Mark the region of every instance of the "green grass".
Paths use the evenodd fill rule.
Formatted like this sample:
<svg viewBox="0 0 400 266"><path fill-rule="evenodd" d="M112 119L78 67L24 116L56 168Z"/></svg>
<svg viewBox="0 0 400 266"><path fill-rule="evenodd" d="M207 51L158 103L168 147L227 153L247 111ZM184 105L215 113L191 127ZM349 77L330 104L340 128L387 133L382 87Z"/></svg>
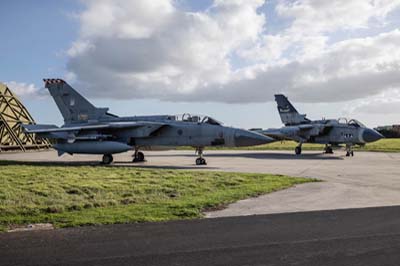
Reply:
<svg viewBox="0 0 400 266"><path fill-rule="evenodd" d="M0 161L0 230L5 230L11 225L20 225L32 223L51 223L58 227L87 225L187 219L202 217L202 211L206 209L217 208L229 203L242 199L290 187L296 184L317 181L313 179L297 178L276 175L196 171L164 170L152 170L129 167L73 166L60 166L42 165Z"/></svg>
<svg viewBox="0 0 400 266"><path fill-rule="evenodd" d="M367 144L363 147L355 147L355 150L360 151L386 152L400 152L400 138L398 139L382 139L376 142L371 143ZM218 148L214 147L206 148L212 150L218 149L229 150L294 150L298 144L293 141L286 141L280 142L281 141L268 144L250 147L227 148L225 147ZM317 144L307 144L307 143L302 146L302 150L315 150L322 151L325 145ZM180 149L191 149L188 147L184 147Z"/></svg>
<svg viewBox="0 0 400 266"><path fill-rule="evenodd" d="M360 150L370 151L383 152L400 152L400 138L394 138L390 139L382 139L376 142L371 143L367 144L364 148L360 148Z"/></svg>

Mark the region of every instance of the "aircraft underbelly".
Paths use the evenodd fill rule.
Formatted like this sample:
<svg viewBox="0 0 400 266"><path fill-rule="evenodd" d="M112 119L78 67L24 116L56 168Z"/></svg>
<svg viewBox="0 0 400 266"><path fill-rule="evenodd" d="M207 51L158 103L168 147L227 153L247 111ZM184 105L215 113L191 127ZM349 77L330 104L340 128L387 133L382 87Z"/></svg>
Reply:
<svg viewBox="0 0 400 266"><path fill-rule="evenodd" d="M157 137L143 138L139 138L135 140L136 145L141 146L211 146L212 138L206 137L171 137L165 136L167 137Z"/></svg>

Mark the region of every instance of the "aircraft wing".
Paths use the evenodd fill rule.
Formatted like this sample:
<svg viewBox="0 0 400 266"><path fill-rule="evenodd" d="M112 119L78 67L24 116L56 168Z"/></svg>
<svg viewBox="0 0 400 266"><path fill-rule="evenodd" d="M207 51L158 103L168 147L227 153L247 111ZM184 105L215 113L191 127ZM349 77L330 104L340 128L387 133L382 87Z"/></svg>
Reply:
<svg viewBox="0 0 400 266"><path fill-rule="evenodd" d="M332 126L328 126L319 124L301 124L303 125L289 126L284 127L277 129L267 129L260 132L264 134L277 140L289 140L304 141L308 139L313 136L318 136L327 132Z"/></svg>
<svg viewBox="0 0 400 266"><path fill-rule="evenodd" d="M291 139L288 135L288 134L284 132L280 129L266 129L259 132L261 133L276 140L291 140Z"/></svg>
<svg viewBox="0 0 400 266"><path fill-rule="evenodd" d="M25 132L30 133L38 133L42 131L54 130L60 128L55 125L39 124L21 124L21 125L25 131Z"/></svg>
<svg viewBox="0 0 400 266"><path fill-rule="evenodd" d="M164 123L145 121L140 122L113 122L100 124L84 125L63 127L59 127L52 125L22 125L27 133L34 133L41 137L52 139L61 139L68 140L69 143L73 143L77 140L97 140L106 139L119 136L122 130L131 130L130 137L135 138L143 138L152 136L160 129L168 125Z"/></svg>
<svg viewBox="0 0 400 266"><path fill-rule="evenodd" d="M91 125L83 125L67 127L58 127L54 125L30 125L24 124L22 125L27 133L45 133L68 132L80 132L85 131L102 130L107 129L111 130L116 129L125 129L142 127L147 126L152 126L157 129L167 124L155 122L110 122L110 123Z"/></svg>

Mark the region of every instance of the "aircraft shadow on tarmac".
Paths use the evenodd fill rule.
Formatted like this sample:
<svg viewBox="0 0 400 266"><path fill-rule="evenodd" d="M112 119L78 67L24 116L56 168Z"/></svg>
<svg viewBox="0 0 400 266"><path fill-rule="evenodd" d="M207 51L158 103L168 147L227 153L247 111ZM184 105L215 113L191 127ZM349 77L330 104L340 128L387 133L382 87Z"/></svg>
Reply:
<svg viewBox="0 0 400 266"><path fill-rule="evenodd" d="M98 161L24 161L8 160L0 161L0 166L13 165L42 166L60 166L64 167L85 166L119 167L132 167L154 169L186 170L208 169L209 170L217 170L220 168L216 166L206 166L186 165L157 165L151 164L151 158L148 164L146 162L137 164L129 161L116 161L110 165L104 165ZM251 152L237 153L219 152L215 153L206 154L206 158L221 157L230 158L234 158L238 157L254 159L266 160L270 159L275 160L342 160L345 158L340 155L328 155L321 153L305 153L301 155L298 155L286 153L275 153L267 152L269 153ZM147 158L156 157L194 157L194 155L183 153L176 153L178 154L159 155L153 155L149 154ZM212 160L210 160L209 164L212 164ZM178 160L176 163L179 164Z"/></svg>
<svg viewBox="0 0 400 266"><path fill-rule="evenodd" d="M249 153L234 154L230 153L212 154L208 154L205 156L210 157L241 157L257 159L281 159L286 160L284 159L297 160L343 160L343 157L337 156L330 156L325 154L319 153L308 154L310 153L299 155L283 153Z"/></svg>
<svg viewBox="0 0 400 266"><path fill-rule="evenodd" d="M342 160L345 158L341 155L329 155L321 153L307 153L299 155L284 153L254 153L250 152L240 153L234 153L220 152L222 153L217 153L205 154L205 158L218 157L240 157L256 159L266 159L264 160L273 159L277 159L277 160L281 159L286 160L284 159L297 160ZM190 157L194 155L187 154L181 153L183 154L156 155L156 157L183 157L181 156ZM151 155L147 156L151 158Z"/></svg>
<svg viewBox="0 0 400 266"><path fill-rule="evenodd" d="M23 161L7 160L4 160L0 161L0 166L13 166L17 165L24 166L49 166L47 167L54 166L61 166L65 167L72 166L94 166L99 165L101 164L97 161L87 161L83 162L73 161Z"/></svg>
<svg viewBox="0 0 400 266"><path fill-rule="evenodd" d="M185 166L171 165L146 165L145 163L137 164L127 161L117 161L110 165L105 165L100 162L96 161L84 161L86 162L78 161L40 161L42 162L34 161L19 161L5 160L0 162L0 166L13 166L17 165L22 166L42 166L47 167L60 166L65 167L88 166L111 167L109 168L118 167L120 168L125 167L131 167L153 169L158 169L181 170L194 170L199 169L218 170L218 167L202 166L196 166L194 163L193 166L189 165Z"/></svg>

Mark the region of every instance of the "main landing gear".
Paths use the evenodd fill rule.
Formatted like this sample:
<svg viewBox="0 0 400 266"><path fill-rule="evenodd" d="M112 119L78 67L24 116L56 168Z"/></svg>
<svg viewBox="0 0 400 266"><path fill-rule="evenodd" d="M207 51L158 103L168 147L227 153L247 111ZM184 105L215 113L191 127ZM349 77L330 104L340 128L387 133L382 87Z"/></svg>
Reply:
<svg viewBox="0 0 400 266"><path fill-rule="evenodd" d="M207 165L207 163L205 159L203 157L203 148L199 148L201 147L197 148L196 153L198 153L199 157L197 158L195 162L196 162L196 165Z"/></svg>
<svg viewBox="0 0 400 266"><path fill-rule="evenodd" d="M143 152L138 151L138 149L136 146L135 151L133 157L133 161L131 162L143 162L145 161L145 157L143 153Z"/></svg>
<svg viewBox="0 0 400 266"><path fill-rule="evenodd" d="M352 150L352 146L350 145L346 145L346 157L351 157L349 156L353 157L354 155L354 151Z"/></svg>
<svg viewBox="0 0 400 266"><path fill-rule="evenodd" d="M296 155L300 155L302 152L302 143L298 143L300 144L295 148L295 153Z"/></svg>
<svg viewBox="0 0 400 266"><path fill-rule="evenodd" d="M104 154L102 160L102 164L107 165L111 164L113 161L113 156L110 154Z"/></svg>
<svg viewBox="0 0 400 266"><path fill-rule="evenodd" d="M326 145L325 146L324 150L325 154L333 154L333 150L332 146Z"/></svg>

